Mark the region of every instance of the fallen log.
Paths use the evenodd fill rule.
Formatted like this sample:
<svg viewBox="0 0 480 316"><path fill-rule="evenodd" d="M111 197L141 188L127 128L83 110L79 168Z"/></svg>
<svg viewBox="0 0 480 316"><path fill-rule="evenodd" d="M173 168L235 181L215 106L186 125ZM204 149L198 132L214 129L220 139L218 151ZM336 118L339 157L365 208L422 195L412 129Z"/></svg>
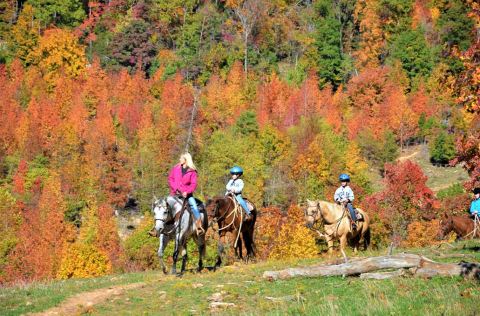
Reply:
<svg viewBox="0 0 480 316"><path fill-rule="evenodd" d="M441 276L453 276L466 275L466 269L464 264L451 264L437 263L420 255L403 253L390 256L369 257L345 263L334 265L328 265L324 264L308 267L296 268L292 268L276 271L265 271L262 277L268 280L287 279L294 277L342 276L353 276L364 275L363 278L387 278L397 276L402 272L391 272L382 274L376 273L375 275L366 273L375 272L379 270L392 269L398 270L409 269L410 273L416 276L424 277ZM473 264L473 269L470 263L469 274L476 276L476 272L478 268L478 264Z"/></svg>
<svg viewBox="0 0 480 316"><path fill-rule="evenodd" d="M277 271L268 271L264 272L263 277L270 280L285 279L301 276L305 277L351 275L357 275L383 269L397 269L417 267L422 259L420 256L413 254L399 254L391 256L387 256L371 257L336 265L320 265L311 267L299 268L293 268Z"/></svg>
<svg viewBox="0 0 480 316"><path fill-rule="evenodd" d="M362 273L360 276L361 279L375 279L379 280L392 278L395 277L403 276L406 274L405 269L398 269L400 270L385 272L380 272L366 273Z"/></svg>

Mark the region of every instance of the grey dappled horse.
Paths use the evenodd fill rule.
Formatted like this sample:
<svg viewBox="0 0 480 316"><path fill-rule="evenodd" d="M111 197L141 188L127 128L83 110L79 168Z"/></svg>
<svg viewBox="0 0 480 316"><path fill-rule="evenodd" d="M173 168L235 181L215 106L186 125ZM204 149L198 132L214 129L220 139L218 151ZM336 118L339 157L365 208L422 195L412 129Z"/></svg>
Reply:
<svg viewBox="0 0 480 316"><path fill-rule="evenodd" d="M188 209L183 210L183 200L169 196L167 199L154 199L153 208L155 223L155 227L159 233L159 245L158 254L163 272L167 273L163 258L164 251L169 241L175 239L175 244L173 258L172 274L176 274L176 265L179 253L182 253L182 258L181 275L185 270L187 258L187 242L189 238L193 238L198 247L199 255L199 259L197 271L203 270L203 259L205 255L206 245L205 238L205 234L197 234L197 230L194 221L193 216ZM208 226L208 220L203 210L203 207L199 207L203 228L206 233Z"/></svg>

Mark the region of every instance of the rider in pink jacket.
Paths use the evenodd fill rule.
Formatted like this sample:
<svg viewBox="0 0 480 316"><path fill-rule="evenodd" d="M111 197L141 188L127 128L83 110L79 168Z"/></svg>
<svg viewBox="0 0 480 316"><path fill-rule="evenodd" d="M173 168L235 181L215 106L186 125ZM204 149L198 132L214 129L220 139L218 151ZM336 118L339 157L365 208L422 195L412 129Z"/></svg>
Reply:
<svg viewBox="0 0 480 316"><path fill-rule="evenodd" d="M200 216L197 204L193 194L197 186L197 172L191 156L189 153L184 153L180 158L180 163L174 166L171 170L168 177L168 181L170 189L170 197L181 196L185 199L187 199L195 218L195 223L198 232L204 233Z"/></svg>

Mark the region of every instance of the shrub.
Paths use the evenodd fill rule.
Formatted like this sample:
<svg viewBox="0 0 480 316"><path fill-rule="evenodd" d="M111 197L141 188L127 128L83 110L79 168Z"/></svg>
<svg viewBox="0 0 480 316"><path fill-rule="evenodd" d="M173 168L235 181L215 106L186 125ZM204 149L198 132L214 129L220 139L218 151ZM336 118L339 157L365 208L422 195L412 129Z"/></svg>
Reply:
<svg viewBox="0 0 480 316"><path fill-rule="evenodd" d="M407 236L406 240L402 244L402 246L409 247L423 247L438 244L437 236L440 226L440 220L433 220L431 221L415 221L409 224L407 230Z"/></svg>
<svg viewBox="0 0 480 316"><path fill-rule="evenodd" d="M293 258L311 258L316 256L318 252L315 240L315 237L312 231L305 227L302 210L297 205L292 205L289 209L287 215L287 220L285 224L281 226L278 236L274 239L274 244L268 258L276 259Z"/></svg>
<svg viewBox="0 0 480 316"><path fill-rule="evenodd" d="M92 245L81 243L75 243L68 247L64 257L61 262L57 277L61 279L98 277L110 273L112 268L107 256Z"/></svg>

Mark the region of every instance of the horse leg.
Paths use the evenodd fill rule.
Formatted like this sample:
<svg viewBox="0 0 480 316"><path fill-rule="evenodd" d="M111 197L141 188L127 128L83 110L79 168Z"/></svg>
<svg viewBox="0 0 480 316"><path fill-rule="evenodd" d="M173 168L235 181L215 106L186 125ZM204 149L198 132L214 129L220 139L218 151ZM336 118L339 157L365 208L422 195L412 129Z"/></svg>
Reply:
<svg viewBox="0 0 480 316"><path fill-rule="evenodd" d="M364 251L367 250L368 247L370 243L371 238L370 229L371 228L367 228L365 232L364 231L363 239L364 247Z"/></svg>
<svg viewBox="0 0 480 316"><path fill-rule="evenodd" d="M235 251L236 259L242 260L243 258L243 254L242 239L240 235L237 240L236 235L237 237L239 233L239 232L238 230L234 232L236 240Z"/></svg>
<svg viewBox="0 0 480 316"><path fill-rule="evenodd" d="M159 257L161 267L164 274L167 274L167 269L163 260L164 251L169 241L169 237L164 234L160 234L159 241L158 257Z"/></svg>
<svg viewBox="0 0 480 316"><path fill-rule="evenodd" d="M180 274L181 276L185 272L186 264L188 259L187 250L187 245L185 244L182 250L182 262Z"/></svg>
<svg viewBox="0 0 480 316"><path fill-rule="evenodd" d="M197 243L199 255L199 259L198 263L197 272L201 272L203 268L203 258L205 257L206 249L206 244L205 235L200 235L202 236L197 237Z"/></svg>
<svg viewBox="0 0 480 316"><path fill-rule="evenodd" d="M348 259L346 255L345 250L347 244L347 240L346 235L344 235L340 237L340 250L343 256L346 263L348 262Z"/></svg>
<svg viewBox="0 0 480 316"><path fill-rule="evenodd" d="M173 255L173 261L171 274L175 275L176 273L176 265L178 258L179 253L181 249L180 238L180 233L177 233L175 239L175 245Z"/></svg>
<svg viewBox="0 0 480 316"><path fill-rule="evenodd" d="M216 269L220 267L222 262L222 257L224 250L225 238L225 234L220 234L217 248L217 258L214 269Z"/></svg>
<svg viewBox="0 0 480 316"><path fill-rule="evenodd" d="M327 250L330 257L333 253L333 249L334 243L332 236L328 235L325 235L325 237L327 244L328 250Z"/></svg>
<svg viewBox="0 0 480 316"><path fill-rule="evenodd" d="M245 229L242 233L243 240L245 244L246 251L247 251L246 258L246 262L247 264L250 258L254 257L253 245L252 239L250 235L251 235L250 229Z"/></svg>

